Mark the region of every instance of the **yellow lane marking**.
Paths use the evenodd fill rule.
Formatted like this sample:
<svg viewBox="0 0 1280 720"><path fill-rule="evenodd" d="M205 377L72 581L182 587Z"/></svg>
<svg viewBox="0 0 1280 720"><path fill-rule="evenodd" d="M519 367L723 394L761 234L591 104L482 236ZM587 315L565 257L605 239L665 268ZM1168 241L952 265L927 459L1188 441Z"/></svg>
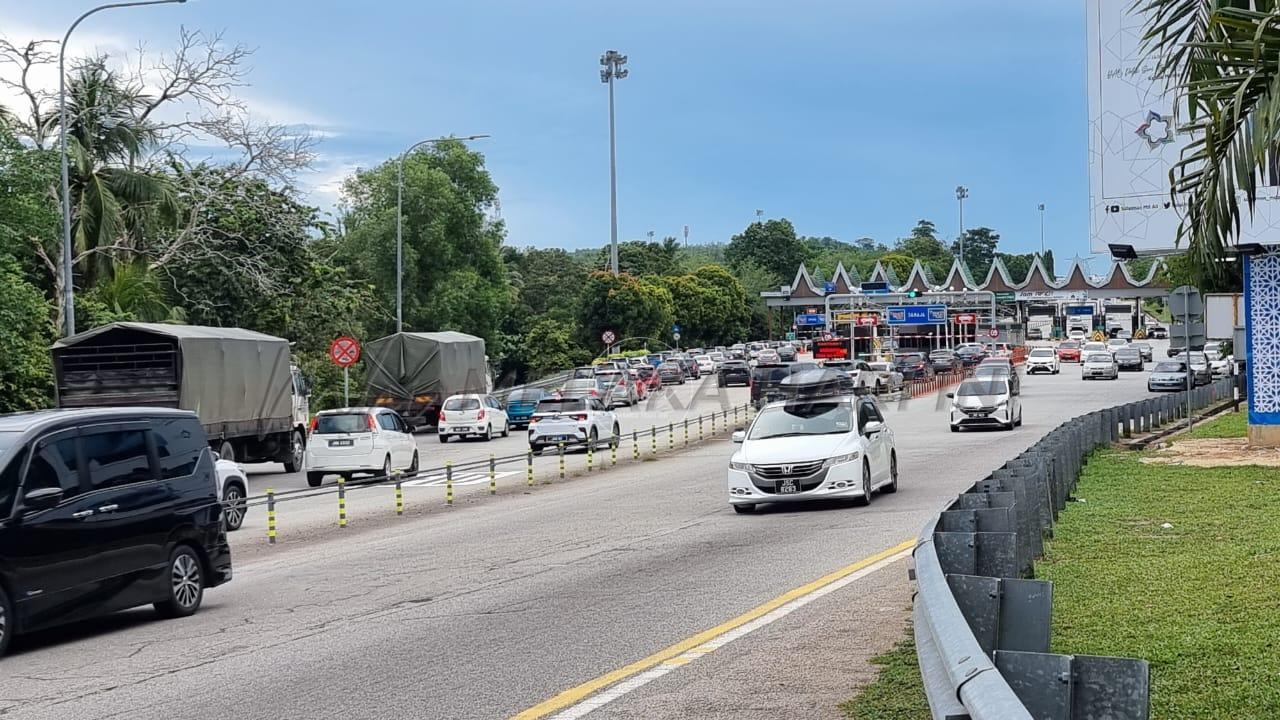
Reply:
<svg viewBox="0 0 1280 720"><path fill-rule="evenodd" d="M578 703L602 689L681 655L737 628L761 617L786 604L815 592L853 573L913 547L916 541L912 539L841 568L807 584L791 590L730 620L685 639L646 657L564 691L514 716L511 720L533 720Z"/></svg>

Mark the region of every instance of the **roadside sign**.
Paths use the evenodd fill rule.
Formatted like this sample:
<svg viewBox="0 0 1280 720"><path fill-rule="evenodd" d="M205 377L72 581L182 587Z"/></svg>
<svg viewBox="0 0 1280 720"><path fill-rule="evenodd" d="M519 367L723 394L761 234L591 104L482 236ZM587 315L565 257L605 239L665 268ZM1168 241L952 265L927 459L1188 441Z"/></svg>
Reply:
<svg viewBox="0 0 1280 720"><path fill-rule="evenodd" d="M675 333L680 333L682 329L680 325L676 324L672 326L672 332Z"/></svg>
<svg viewBox="0 0 1280 720"><path fill-rule="evenodd" d="M819 313L805 313L796 315L795 324L799 326L821 326L826 324L826 318L825 314Z"/></svg>
<svg viewBox="0 0 1280 720"><path fill-rule="evenodd" d="M874 315L864 315L856 319L856 324L861 327L873 327L878 325L878 317Z"/></svg>
<svg viewBox="0 0 1280 720"><path fill-rule="evenodd" d="M996 340L999 336L999 329L992 327L987 332L988 337Z"/></svg>
<svg viewBox="0 0 1280 720"><path fill-rule="evenodd" d="M889 291L888 283L883 281L868 281L861 283L860 288L864 294L887 294Z"/></svg>
<svg viewBox="0 0 1280 720"><path fill-rule="evenodd" d="M956 324L969 325L973 325L977 324L977 316L973 313L959 313L954 316L954 321Z"/></svg>
<svg viewBox="0 0 1280 720"><path fill-rule="evenodd" d="M890 306L886 307L886 324L892 325L945 324L947 320L947 307L941 304L927 305Z"/></svg>
<svg viewBox="0 0 1280 720"><path fill-rule="evenodd" d="M1204 304L1200 293L1196 288L1189 286L1181 286L1171 291L1167 300L1170 313L1174 318L1185 316L1198 317L1204 313Z"/></svg>
<svg viewBox="0 0 1280 720"><path fill-rule="evenodd" d="M813 351L813 358L816 360L847 359L849 356L849 348L848 343L841 339L822 339L814 342Z"/></svg>
<svg viewBox="0 0 1280 720"><path fill-rule="evenodd" d="M601 339L605 345L612 345L616 340L616 336L614 332L610 330L607 330L603 332Z"/></svg>
<svg viewBox="0 0 1280 720"><path fill-rule="evenodd" d="M677 341L681 339L681 333L678 331L674 332L673 333L673 339Z"/></svg>
<svg viewBox="0 0 1280 720"><path fill-rule="evenodd" d="M1064 308L1065 314L1070 316L1075 315L1090 315L1094 314L1094 307L1091 305L1069 305Z"/></svg>
<svg viewBox="0 0 1280 720"><path fill-rule="evenodd" d="M882 343L881 338L877 337L873 339L872 343L874 349L879 350L882 348Z"/></svg>
<svg viewBox="0 0 1280 720"><path fill-rule="evenodd" d="M835 293L837 288L836 283L827 281L829 282L824 282L823 289L825 294Z"/></svg>
<svg viewBox="0 0 1280 720"><path fill-rule="evenodd" d="M329 350L329 357L338 367L348 368L360 360L361 348L357 340L348 336L342 336L332 341Z"/></svg>
<svg viewBox="0 0 1280 720"><path fill-rule="evenodd" d="M794 341L796 338L796 334L793 330L786 333L786 339L789 341Z"/></svg>
<svg viewBox="0 0 1280 720"><path fill-rule="evenodd" d="M1001 303L1012 303L1016 302L1016 292L1012 291L999 291L994 293L996 302Z"/></svg>

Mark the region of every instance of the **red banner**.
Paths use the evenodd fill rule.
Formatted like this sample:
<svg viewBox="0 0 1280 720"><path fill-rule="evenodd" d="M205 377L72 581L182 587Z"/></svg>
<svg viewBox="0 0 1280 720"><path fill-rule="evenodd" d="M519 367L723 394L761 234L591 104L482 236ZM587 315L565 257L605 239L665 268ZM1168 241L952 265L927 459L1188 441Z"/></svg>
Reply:
<svg viewBox="0 0 1280 720"><path fill-rule="evenodd" d="M814 342L813 349L813 356L815 360L839 359L849 359L849 345L847 340L839 339L832 340L819 340Z"/></svg>
<svg viewBox="0 0 1280 720"><path fill-rule="evenodd" d="M973 325L977 323L977 316L973 313L962 313L954 315L954 322L958 324L967 325Z"/></svg>

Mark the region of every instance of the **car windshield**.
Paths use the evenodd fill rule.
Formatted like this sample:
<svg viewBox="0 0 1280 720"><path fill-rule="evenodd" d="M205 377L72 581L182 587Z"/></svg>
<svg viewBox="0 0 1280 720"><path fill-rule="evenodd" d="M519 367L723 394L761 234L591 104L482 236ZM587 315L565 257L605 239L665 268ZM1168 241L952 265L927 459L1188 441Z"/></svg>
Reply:
<svg viewBox="0 0 1280 720"><path fill-rule="evenodd" d="M1037 357L1052 358L1055 356L1055 352L1051 349L1047 348L1036 348L1031 351L1029 355L1031 357Z"/></svg>
<svg viewBox="0 0 1280 720"><path fill-rule="evenodd" d="M567 391L579 391L597 389L597 379L575 379L567 382L563 389Z"/></svg>
<svg viewBox="0 0 1280 720"><path fill-rule="evenodd" d="M1153 372L1164 373L1186 373L1186 365L1180 362L1163 361L1156 364L1154 368Z"/></svg>
<svg viewBox="0 0 1280 720"><path fill-rule="evenodd" d="M892 364L885 362L873 362L869 363L869 367L873 370L880 371L887 371L892 369Z"/></svg>
<svg viewBox="0 0 1280 720"><path fill-rule="evenodd" d="M370 432L370 416L366 413L335 413L329 414L323 413L316 416L316 423L315 434L330 434Z"/></svg>
<svg viewBox="0 0 1280 720"><path fill-rule="evenodd" d="M790 368L785 366L774 366L770 367L758 367L753 370L753 379L757 382L777 382L790 375Z"/></svg>
<svg viewBox="0 0 1280 720"><path fill-rule="evenodd" d="M723 367L726 369L743 369L748 367L747 363L741 360L729 360L723 363Z"/></svg>
<svg viewBox="0 0 1280 720"><path fill-rule="evenodd" d="M457 411L474 410L479 409L480 405L479 399L474 397L452 397L445 402L443 409L447 411Z"/></svg>
<svg viewBox="0 0 1280 720"><path fill-rule="evenodd" d="M1113 356L1108 353L1102 353L1092 353L1086 356L1085 361L1087 363L1097 363L1108 364L1113 360Z"/></svg>
<svg viewBox="0 0 1280 720"><path fill-rule="evenodd" d="M1076 341L1065 341L1061 343L1057 346L1061 349L1077 349L1080 347L1080 343Z"/></svg>
<svg viewBox="0 0 1280 720"><path fill-rule="evenodd" d="M545 399L539 402L536 408L535 412L544 413L582 412L588 410L588 401L584 398L565 398L561 399Z"/></svg>
<svg viewBox="0 0 1280 720"><path fill-rule="evenodd" d="M949 350L934 350L928 355L932 358L948 358L952 356L952 352Z"/></svg>
<svg viewBox="0 0 1280 720"><path fill-rule="evenodd" d="M1008 390L1008 386L1007 381L998 379L992 379L990 380L968 380L962 383L958 389L955 395L964 397L971 396L986 396L1007 394Z"/></svg>
<svg viewBox="0 0 1280 720"><path fill-rule="evenodd" d="M895 361L897 365L914 364L922 362L925 357L921 354L906 354L898 357Z"/></svg>
<svg viewBox="0 0 1280 720"><path fill-rule="evenodd" d="M517 390L510 393L507 397L507 403L527 402L538 401L544 392L540 390L524 389L526 390Z"/></svg>
<svg viewBox="0 0 1280 720"><path fill-rule="evenodd" d="M760 440L769 438L847 433L853 429L853 413L850 404L846 402L801 402L765 408L756 419L751 428L749 439Z"/></svg>

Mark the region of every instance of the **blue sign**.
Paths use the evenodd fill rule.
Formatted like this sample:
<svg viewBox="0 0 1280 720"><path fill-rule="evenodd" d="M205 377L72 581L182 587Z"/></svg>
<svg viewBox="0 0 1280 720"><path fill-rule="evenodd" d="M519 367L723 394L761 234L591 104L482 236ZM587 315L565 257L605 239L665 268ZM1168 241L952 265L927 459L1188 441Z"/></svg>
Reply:
<svg viewBox="0 0 1280 720"><path fill-rule="evenodd" d="M864 294L887 294L890 289L887 282L879 281L869 281L861 283L861 289Z"/></svg>
<svg viewBox="0 0 1280 720"><path fill-rule="evenodd" d="M798 314L795 319L796 326L824 326L826 323L826 316L823 314Z"/></svg>
<svg viewBox="0 0 1280 720"><path fill-rule="evenodd" d="M835 282L825 282L823 286L824 293L829 294L833 293L837 290Z"/></svg>
<svg viewBox="0 0 1280 720"><path fill-rule="evenodd" d="M947 324L947 309L944 304L930 305L888 306L886 310L886 324L894 325Z"/></svg>
<svg viewBox="0 0 1280 720"><path fill-rule="evenodd" d="M1065 310L1065 314L1078 316L1083 315L1094 315L1094 307L1090 305L1075 305L1073 306L1066 306Z"/></svg>
<svg viewBox="0 0 1280 720"><path fill-rule="evenodd" d="M679 325L673 325L672 331L673 333L677 333L681 332L681 326Z"/></svg>

